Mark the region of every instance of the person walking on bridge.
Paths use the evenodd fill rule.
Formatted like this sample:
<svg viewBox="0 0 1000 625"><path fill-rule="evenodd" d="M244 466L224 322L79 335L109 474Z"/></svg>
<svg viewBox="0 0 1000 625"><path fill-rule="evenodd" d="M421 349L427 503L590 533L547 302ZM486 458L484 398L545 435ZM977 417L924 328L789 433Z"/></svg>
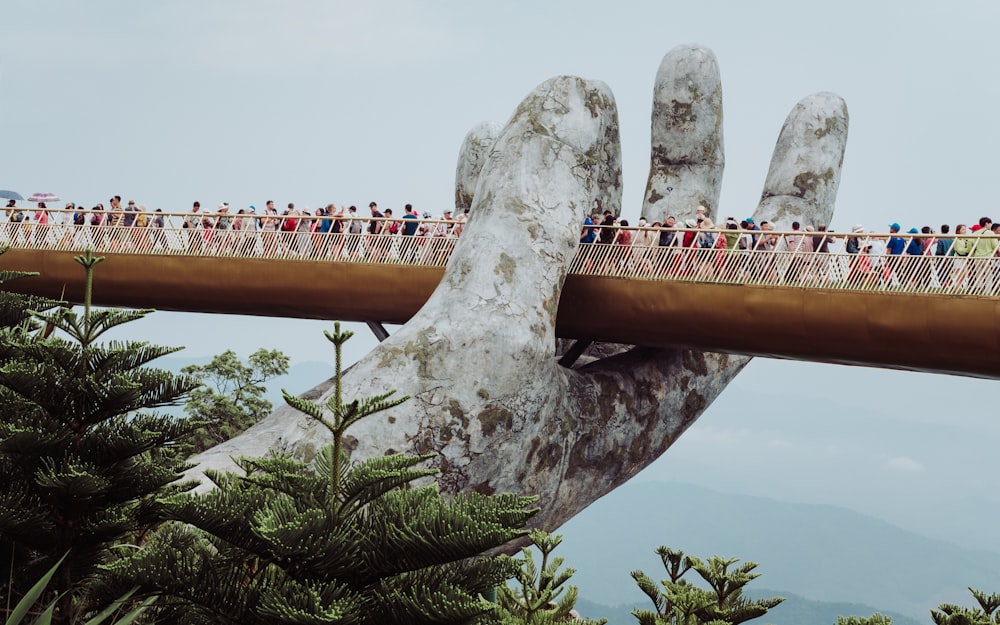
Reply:
<svg viewBox="0 0 1000 625"><path fill-rule="evenodd" d="M982 217L979 221L980 228L970 253L971 272L973 281L973 285L976 289L991 293L994 287L994 278L993 259L997 254L1000 231L1000 224L994 224L990 217Z"/></svg>
<svg viewBox="0 0 1000 625"><path fill-rule="evenodd" d="M904 239L898 235L902 226L895 222L889 225L890 236L886 245L886 254L887 256L883 273L883 279L887 285L899 285L898 273L901 265L902 255L905 249L906 243Z"/></svg>
<svg viewBox="0 0 1000 625"><path fill-rule="evenodd" d="M183 221L182 228L187 230L188 244L188 249L189 253L195 253L201 250L202 238L200 230L201 226L200 201L195 201L192 206L191 213L185 216Z"/></svg>

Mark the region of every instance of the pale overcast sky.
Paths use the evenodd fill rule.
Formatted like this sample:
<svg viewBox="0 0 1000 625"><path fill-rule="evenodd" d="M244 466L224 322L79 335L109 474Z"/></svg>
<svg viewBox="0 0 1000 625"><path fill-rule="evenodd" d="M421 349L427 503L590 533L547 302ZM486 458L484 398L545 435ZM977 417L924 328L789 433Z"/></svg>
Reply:
<svg viewBox="0 0 1000 625"><path fill-rule="evenodd" d="M457 151L467 131L482 121L505 121L536 84L561 73L606 81L617 99L622 134L625 217L638 218L648 167L652 83L663 55L676 44L695 43L713 48L722 70L727 167L721 200L722 212L742 217L753 211L783 119L801 97L829 90L847 99L851 127L833 228L940 225L968 222L996 211L1000 37L1000 4L994 1L694 2L503 1L175 0L168 2L4 0L0 13L5 42L0 48L0 187L27 194L44 191L89 207L116 194L156 209L185 210L197 199L210 208L225 200L237 208L270 200L312 207L331 202L397 208L408 202L437 214L452 202ZM909 527L920 526L922 509L947 499L961 516L974 505L1000 506L995 494L977 491L962 475L998 475L996 456L982 447L998 434L996 425L976 418L996 383L937 376L758 360L645 478L676 479L781 498L847 505ZM260 346L283 348L296 361L329 359L319 322L159 313L130 330L159 344L186 345L192 358L233 348L245 355ZM786 414L773 399L764 429L753 401L759 391L796 397L795 410ZM741 461L709 469L702 458L725 449ZM841 421L830 397L859 404ZM359 325L358 354L373 342Z"/></svg>

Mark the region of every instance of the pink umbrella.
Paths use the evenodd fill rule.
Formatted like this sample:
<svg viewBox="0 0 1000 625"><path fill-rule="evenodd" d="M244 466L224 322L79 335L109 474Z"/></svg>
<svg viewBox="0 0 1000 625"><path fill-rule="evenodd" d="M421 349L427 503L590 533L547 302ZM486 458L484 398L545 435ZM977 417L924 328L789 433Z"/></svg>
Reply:
<svg viewBox="0 0 1000 625"><path fill-rule="evenodd" d="M27 202L56 202L60 201L60 198L54 194L50 193L34 193L28 198Z"/></svg>

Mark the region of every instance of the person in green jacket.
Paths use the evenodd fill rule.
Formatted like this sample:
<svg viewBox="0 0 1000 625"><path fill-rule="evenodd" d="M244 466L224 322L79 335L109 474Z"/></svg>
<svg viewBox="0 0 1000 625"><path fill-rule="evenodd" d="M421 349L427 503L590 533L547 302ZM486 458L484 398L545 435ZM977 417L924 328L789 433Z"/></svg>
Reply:
<svg viewBox="0 0 1000 625"><path fill-rule="evenodd" d="M994 225L988 217L982 217L980 221L980 228L969 254L974 288L991 294L994 288L993 271L993 259L997 252L1000 233L1000 223Z"/></svg>

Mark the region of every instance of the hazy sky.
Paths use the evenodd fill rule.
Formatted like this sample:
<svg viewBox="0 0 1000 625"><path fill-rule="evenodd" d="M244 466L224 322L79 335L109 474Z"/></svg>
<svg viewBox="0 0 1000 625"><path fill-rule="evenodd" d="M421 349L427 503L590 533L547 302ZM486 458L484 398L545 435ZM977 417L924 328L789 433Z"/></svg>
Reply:
<svg viewBox="0 0 1000 625"><path fill-rule="evenodd" d="M832 91L847 99L851 127L833 228L940 225L996 214L996 147L1000 142L998 63L1000 2L720 2L473 1L179 0L152 3L99 0L5 0L0 10L5 45L0 46L0 186L27 194L45 190L88 207L117 193L153 209L186 210L195 199L211 207L225 200L237 208L270 200L312 207L331 202L397 208L408 202L437 215L452 202L457 151L468 129L483 121L506 121L521 98L545 79L564 73L605 81L616 95L622 133L625 217L638 218L648 167L652 83L663 54L682 42L713 48L722 70L727 168L721 200L722 212L744 218L756 205L781 123L798 100L817 91ZM936 376L757 360L662 461L643 474L782 498L848 505L911 528L921 526L921 511L949 502L952 517L972 518L975 505L994 510L1000 501L970 476L997 476L993 420L979 420L994 383ZM207 356L232 347L244 355L261 346L283 348L296 362L329 358L319 322L159 313L129 330L159 343L188 346L188 356ZM373 342L361 326L353 349L360 354ZM954 531L985 538L985 529Z"/></svg>

